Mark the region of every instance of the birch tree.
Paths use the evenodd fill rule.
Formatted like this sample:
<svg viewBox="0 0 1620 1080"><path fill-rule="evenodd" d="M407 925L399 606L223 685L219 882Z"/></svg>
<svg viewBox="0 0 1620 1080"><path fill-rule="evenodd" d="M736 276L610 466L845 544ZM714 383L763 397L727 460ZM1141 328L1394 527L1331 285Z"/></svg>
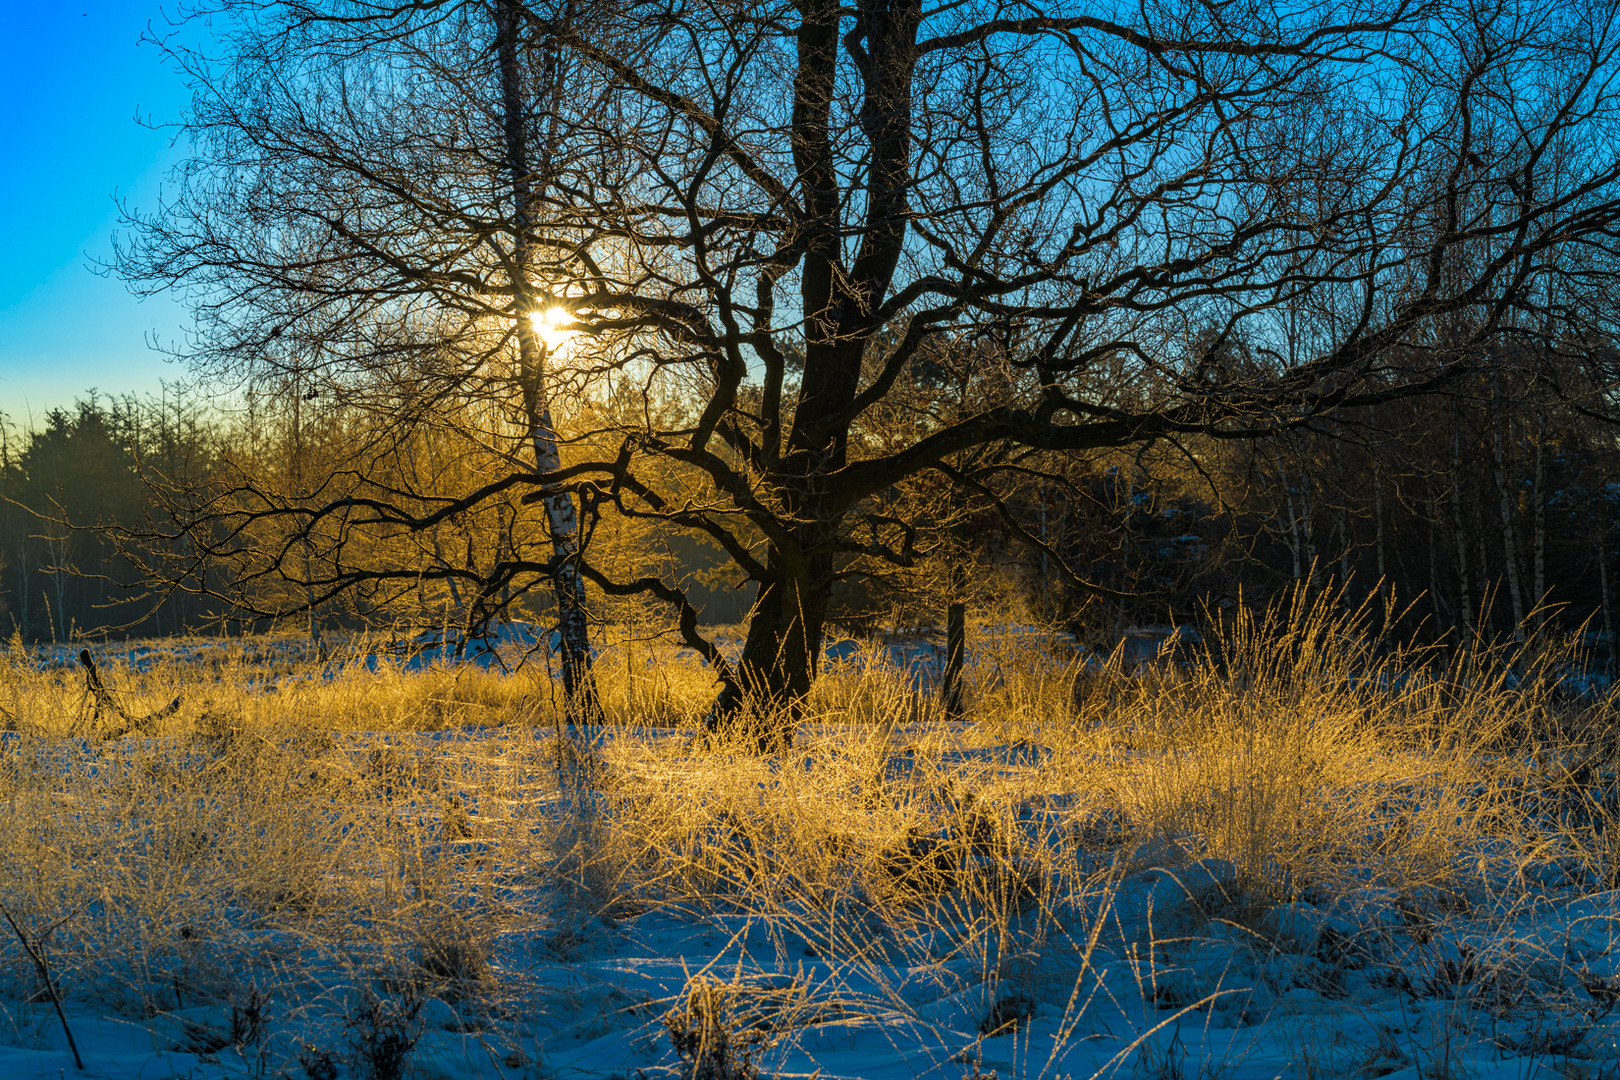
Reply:
<svg viewBox="0 0 1620 1080"><path fill-rule="evenodd" d="M507 422L461 433L486 449L497 470L532 479L555 476L562 464L551 399L561 337L552 333L559 284L542 249L563 242L548 228L541 202L556 166L555 114L563 73L558 52L519 38L518 5L496 4L429 5L403 22L367 5L334 5L330 21L310 5L227 4L197 8L194 17L219 16L227 30L220 55L169 52L197 93L182 126L196 152L176 176L170 204L152 216L133 215L118 265L143 288L185 290L197 301L197 337L186 358L214 377L250 383L276 377L384 419L376 447L354 447L356 461L409 439L414 426L462 422L468 402L499 403ZM555 589L565 695L577 719L597 718L574 494L561 487L539 491L550 559L495 552L466 609L474 624L493 618L516 573L543 576ZM416 566L351 559L349 571L305 572L302 598L265 607L263 593L233 597L249 614L278 616L316 607L358 584L422 578ZM195 513L244 521L283 516L293 523L307 566L315 515L249 477ZM351 466L361 487L347 501L412 499L414 511L451 519L465 490L439 488L432 477L403 489L367 484ZM468 570L442 560L426 576L454 581ZM363 513L361 529L385 523ZM279 561L275 573L300 573Z"/></svg>
<svg viewBox="0 0 1620 1080"><path fill-rule="evenodd" d="M1254 439L1451 385L1505 340L1596 341L1612 331L1595 298L1611 279L1620 194L1617 4L1599 0L1335 0L1322 4L1110 3L883 0L630 0L616 4L430 0L223 0L207 7L227 33L216 63L178 56L200 97L186 124L196 155L170 205L136 220L123 267L144 288L194 288L208 357L263 364L288 332L318 341L350 394L376 369L422 366L422 401L475 388L543 386L544 359L525 321L542 302L576 332L567 385L585 395L612 375L691 402L678 425L647 416L589 434L612 455L548 458L537 441L485 486L460 492L372 492L351 528L419 530L516 489L541 502L571 490L586 518L609 511L708 538L758 590L740 659L728 661L704 635L681 587L656 575L610 576L580 543L498 563L481 590L533 574L565 584L567 565L608 595L647 595L667 605L723 684L712 721L735 724L763 751L791 743L794 709L815 676L832 588L854 560L912 563L927 538L885 510L895 490L935 473L1004 511L996 486L1035 455L1190 439ZM505 58L528 74L518 138ZM899 435L883 427L898 394L911 413ZM1083 587L1083 575L1044 551L1054 572ZM533 399L530 432L557 431ZM518 145L553 155L517 161Z"/></svg>

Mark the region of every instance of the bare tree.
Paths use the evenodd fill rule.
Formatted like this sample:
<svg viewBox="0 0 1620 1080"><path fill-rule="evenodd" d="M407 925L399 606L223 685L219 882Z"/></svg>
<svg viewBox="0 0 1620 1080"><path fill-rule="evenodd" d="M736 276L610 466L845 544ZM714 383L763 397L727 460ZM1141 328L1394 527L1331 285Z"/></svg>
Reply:
<svg viewBox="0 0 1620 1080"><path fill-rule="evenodd" d="M191 289L197 300L198 335L189 357L209 374L259 385L279 381L378 416L367 446L355 446L351 482L323 485L348 500L409 494L442 509L462 492L440 492L434 483L378 490L363 462L399 450L417 428L495 401L507 414L461 434L484 443L497 468L533 479L555 473L560 462L551 401L557 345L541 326L563 285L550 273L538 196L550 181L553 133L546 130L563 77L556 50L520 49L515 5L427 5L402 22L363 5L334 8L331 20L308 7L226 3L217 14L233 17L223 59L175 49L170 54L199 93L184 126L197 141L197 154L176 179L174 204L138 223L118 261L126 272L153 287ZM489 620L514 573L541 574L555 586L566 698L581 720L598 715L578 553L578 519L570 490L543 492L551 559L497 558L487 572L439 560L425 575L404 562L367 580L474 579L476 599L467 609L471 624ZM277 616L316 608L378 569L376 560L344 560L342 548L354 537L349 511L323 547L325 569L314 569L310 551L324 515L273 487L252 482L210 498L204 516L243 510L257 523L283 515L294 523L303 571L283 564L278 542L243 543L245 531L231 528L197 555L261 560L237 580L263 583L264 573L303 579L302 595L237 592L249 615ZM461 514L452 505L435 522Z"/></svg>
<svg viewBox="0 0 1620 1080"><path fill-rule="evenodd" d="M793 0L596 3L222 0L208 7L231 31L216 62L176 53L199 95L186 126L197 152L170 204L133 222L121 267L141 287L194 289L204 356L244 364L272 363L285 333L314 341L351 398L409 369L421 389L399 413L429 418L433 400L514 391L535 432L560 430L523 394L544 385L530 316L565 310L570 393L625 379L691 407L576 434L611 454L533 452L473 491L374 491L311 512L348 515L347 530L421 530L519 488L540 502L574 491L587 521L608 511L711 537L759 589L740 660L728 663L702 635L681 587L654 574L618 579L592 563L588 543L499 561L480 588L545 575L566 592L566 566L610 595L650 594L675 608L686 640L712 661L724 686L715 718L787 717L815 675L832 587L856 560L910 563L927 539L889 512L894 492L932 472L1005 509L996 485L1046 453L1199 438L1255 438L1447 385L1518 339L1546 348L1605 338L1619 192L1616 4L1588 0L1348 0L1311 5L1163 0L1141 4ZM790 721L751 724L762 750L791 741ZM314 519L264 502L251 515ZM358 572L319 583L327 590L357 586ZM1084 584L1047 549L1048 566Z"/></svg>

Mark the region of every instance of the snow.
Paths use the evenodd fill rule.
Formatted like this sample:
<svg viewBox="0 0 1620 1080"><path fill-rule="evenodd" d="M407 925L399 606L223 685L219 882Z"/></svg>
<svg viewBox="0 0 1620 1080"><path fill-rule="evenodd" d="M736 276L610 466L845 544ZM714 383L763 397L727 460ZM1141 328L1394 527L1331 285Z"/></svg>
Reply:
<svg viewBox="0 0 1620 1080"><path fill-rule="evenodd" d="M665 1019L703 980L725 987L737 1030L756 1039L760 1075L871 1079L1110 1076L1266 1080L1278 1076L1474 1080L1620 1076L1620 1018L1610 1012L1620 988L1620 893L1603 891L1571 865L1525 863L1510 867L1483 858L1463 897L1407 895L1376 887L1251 906L1230 863L1211 858L1137 870L1105 863L1083 888L1008 912L996 934L979 934L982 909L904 935L856 910L821 910L803 904L764 911L657 907L593 917L534 885L524 893L531 912L500 937L491 963L512 994L497 1011L444 996L406 1005L367 998L377 992L329 952L273 943L311 997L295 1002L272 996L262 1038L233 1043L231 1005L187 1003L158 976L136 996L164 1010L150 1016L66 984L67 1018L87 1067L78 1074L50 1003L0 995L0 1077L233 1077L318 1075L324 1053L341 1075L364 1075L365 1033L353 1019L368 1003L416 1038L406 1075L449 1078L678 1076L681 1069ZM1042 828L1082 812L1061 798L1025 813L1025 821ZM387 741L406 750L491 736L434 734ZM984 761L1028 764L1023 747L976 750ZM535 812L566 816L580 805L554 796Z"/></svg>
<svg viewBox="0 0 1620 1080"><path fill-rule="evenodd" d="M382 1076L366 1063L389 1030L412 1040L405 1075L428 1078L681 1077L674 1037L693 987L716 986L726 1019L763 1076L864 1080L1126 1077L1136 1080L1271 1080L1276 1077L1418 1080L1618 1080L1620 1071L1620 895L1569 856L1525 857L1486 836L1449 875L1455 890L1394 890L1375 883L1293 891L1287 901L1247 894L1235 865L1176 846L1130 855L1102 840L1088 879L998 911L967 903L905 932L863 911L858 891L829 906L803 900L753 909L744 895L720 896L704 909L652 903L591 912L535 872L497 891L506 917L489 963L502 989L494 1006L449 992L414 1001L378 978L364 958L258 929L244 914L237 939L210 962L232 974L235 989L223 998L191 1001L163 969L116 991L59 975L67 1019L87 1069L78 1072L52 1004L43 997L14 941L0 942L0 1078L85 1076L101 1078ZM584 800L537 796L514 806L466 795L475 835L425 851L424 858L478 857L503 843L475 827L503 813L538 830L581 814L614 814L612 792ZM475 756L514 733L495 730L337 736L343 760L357 772L370 754ZM1106 837L1121 831L1110 813L1056 792L1028 799L1016 817L1031 845L1066 829ZM828 662L855 670L888 664L932 678L942 650L920 639L829 645ZM970 747L957 742L938 751L939 768L1046 775L1046 751L1027 742ZM492 636L489 662L546 645L542 630L515 626ZM275 984L260 1032L246 1032L244 987ZM1390 785L1388 797L1416 809L1438 794L1423 775ZM100 769L90 744L62 739L58 751L83 776ZM916 763L900 750L887 760L884 785L899 789ZM1011 626L979 638L1044 641L1040 629ZM680 732L643 732L667 742L666 767L680 768ZM450 649L432 641L415 662L448 663ZM17 736L0 736L0 762L16 751ZM896 747L924 734L899 725ZM540 769L512 783L539 788ZM128 651L133 666L156 649Z"/></svg>
<svg viewBox="0 0 1620 1080"><path fill-rule="evenodd" d="M559 631L518 620L492 623L477 634L465 637L454 631L428 631L405 639L381 644L367 635L344 641L326 657L308 637L288 635L242 637L157 639L118 643L63 643L34 646L29 649L30 660L40 670L78 669L80 649L88 647L99 666L110 664L143 674L164 666L187 668L234 665L301 666L297 674L282 674L279 678L332 678L351 665L375 671L381 665L396 665L406 671L420 671L437 666L467 665L488 671L508 672L533 659L542 662L561 651Z"/></svg>
<svg viewBox="0 0 1620 1080"><path fill-rule="evenodd" d="M521 622L502 622L490 625L481 633L464 639L449 632L420 634L400 651L405 655L400 667L407 671L419 671L431 666L463 664L486 670L508 671L533 658L547 660L561 651L560 631Z"/></svg>

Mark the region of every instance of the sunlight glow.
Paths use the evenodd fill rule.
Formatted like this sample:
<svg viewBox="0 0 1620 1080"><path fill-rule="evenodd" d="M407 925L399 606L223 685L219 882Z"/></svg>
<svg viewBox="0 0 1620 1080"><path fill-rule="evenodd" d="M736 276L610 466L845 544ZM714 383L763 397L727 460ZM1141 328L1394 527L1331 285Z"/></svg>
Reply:
<svg viewBox="0 0 1620 1080"><path fill-rule="evenodd" d="M570 313L562 307L551 307L532 314L530 319L549 352L556 352L564 347L579 332Z"/></svg>

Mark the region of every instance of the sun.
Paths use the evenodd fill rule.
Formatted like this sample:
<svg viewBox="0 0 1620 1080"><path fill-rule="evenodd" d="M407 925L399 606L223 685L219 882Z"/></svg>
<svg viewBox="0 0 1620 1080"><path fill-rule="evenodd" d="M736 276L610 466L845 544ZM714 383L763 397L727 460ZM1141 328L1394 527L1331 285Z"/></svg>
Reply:
<svg viewBox="0 0 1620 1080"><path fill-rule="evenodd" d="M552 307L531 314L530 319L549 352L555 352L561 349L579 333L571 314L566 309L559 307Z"/></svg>

